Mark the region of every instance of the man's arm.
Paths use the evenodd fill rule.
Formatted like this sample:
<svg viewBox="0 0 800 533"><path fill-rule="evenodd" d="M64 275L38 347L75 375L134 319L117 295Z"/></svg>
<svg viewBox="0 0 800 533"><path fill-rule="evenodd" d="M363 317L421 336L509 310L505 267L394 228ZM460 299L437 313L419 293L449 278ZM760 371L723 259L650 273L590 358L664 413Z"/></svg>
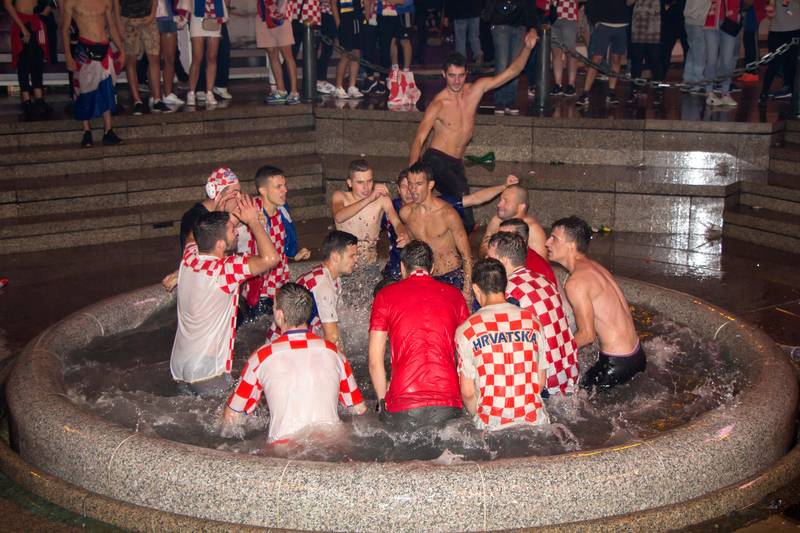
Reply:
<svg viewBox="0 0 800 533"><path fill-rule="evenodd" d="M372 384L377 396L378 403L385 398L387 390L387 383L384 359L387 339L388 339L388 331L377 331L370 331L368 364Z"/></svg>
<svg viewBox="0 0 800 533"><path fill-rule="evenodd" d="M588 290L588 286L575 278L570 278L565 285L565 290L569 301L573 308L577 329L574 336L578 349L595 341L596 335L594 327L594 316L593 305Z"/></svg>
<svg viewBox="0 0 800 533"><path fill-rule="evenodd" d="M70 34L74 5L75 0L66 0L62 14L62 40L64 44L65 63L68 70L72 72L76 72L77 68L73 57L71 53L70 40Z"/></svg>
<svg viewBox="0 0 800 533"><path fill-rule="evenodd" d="M344 205L345 196L343 192L337 190L332 197L332 210L334 215L334 219L337 224L343 223L359 213L364 208L380 196L384 195L388 197L388 190L384 184L377 184L374 188L371 194L367 197L347 206Z"/></svg>
<svg viewBox="0 0 800 533"><path fill-rule="evenodd" d="M462 198L462 204L464 208L470 207L486 203L492 200L496 196L504 191L508 186L519 183L517 176L509 175L504 184L485 188Z"/></svg>
<svg viewBox="0 0 800 533"><path fill-rule="evenodd" d="M409 157L409 167L419 161L424 144L434 125L437 117L442 107L441 100L435 99L427 108L424 116L419 126L414 139L411 145Z"/></svg>
<svg viewBox="0 0 800 533"><path fill-rule="evenodd" d="M338 322L323 322L322 324L323 332L324 330L325 339L331 342L336 345L337 349L344 355L344 348L338 333Z"/></svg>
<svg viewBox="0 0 800 533"><path fill-rule="evenodd" d="M338 28L340 24L340 21L338 5L338 0L330 0L330 2L332 13L336 27Z"/></svg>
<svg viewBox="0 0 800 533"><path fill-rule="evenodd" d="M151 22L155 20L156 13L158 0L153 0L152 2L152 6L150 14L144 19L143 24L144 25L150 24Z"/></svg>
<svg viewBox="0 0 800 533"><path fill-rule="evenodd" d="M280 262L280 257L268 235L261 224L259 218L259 210L254 200L247 195L242 195L237 200L237 210L232 214L248 226L256 242L258 255L253 255L248 257L248 267L252 276L257 276L275 267Z"/></svg>
<svg viewBox="0 0 800 533"><path fill-rule="evenodd" d="M488 252L488 243L490 239L493 235L499 231L499 227L502 221L499 217L495 215L490 221L487 227L486 231L479 248L479 256L481 259L485 258Z"/></svg>
<svg viewBox="0 0 800 533"><path fill-rule="evenodd" d="M23 43L28 43L30 37L30 33L22 22L16 10L14 5L13 0L4 0L4 5L9 15L19 28L22 34L21 39ZM70 41L66 41L67 43Z"/></svg>
<svg viewBox="0 0 800 533"><path fill-rule="evenodd" d="M121 35L125 34L124 27L120 25L121 30L119 33L114 20L112 4L109 0L106 4L106 11L105 11L107 27L113 42L120 53L119 61L124 64L126 58L126 54L123 47ZM119 8L118 0L114 0L114 4Z"/></svg>
<svg viewBox="0 0 800 533"><path fill-rule="evenodd" d="M380 199L383 209L387 217L392 225L397 236L397 244L398 248L402 248L409 242L409 238L407 230L400 218L398 214L395 210L391 200L388 196L380 197Z"/></svg>
<svg viewBox="0 0 800 533"><path fill-rule="evenodd" d="M472 416L477 413L477 397L475 383L474 379L466 377L463 372L459 372L460 390L464 406Z"/></svg>
<svg viewBox="0 0 800 533"><path fill-rule="evenodd" d="M525 36L525 41L522 49L519 54L504 71L490 78L481 78L473 84L473 89L479 90L482 94L505 84L517 77L525 67L531 52L538 40L538 35L535 30L531 29Z"/></svg>
<svg viewBox="0 0 800 533"><path fill-rule="evenodd" d="M447 219L448 225L453 236L458 250L462 258L462 264L464 283L463 293L468 306L471 304L472 292L471 274L472 272L472 256L468 238L461 219L455 210L451 209L447 214Z"/></svg>
<svg viewBox="0 0 800 533"><path fill-rule="evenodd" d="M112 17L113 23L108 26L113 27L118 30L119 35L123 36L123 38L127 38L124 26L121 20L120 7L119 0L113 0L112 5Z"/></svg>

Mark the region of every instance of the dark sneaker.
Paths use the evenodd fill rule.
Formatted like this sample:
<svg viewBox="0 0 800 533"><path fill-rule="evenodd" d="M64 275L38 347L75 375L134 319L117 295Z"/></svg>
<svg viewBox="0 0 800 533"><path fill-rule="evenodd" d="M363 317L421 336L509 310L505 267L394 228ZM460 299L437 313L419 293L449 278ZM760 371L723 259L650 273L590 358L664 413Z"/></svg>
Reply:
<svg viewBox="0 0 800 533"><path fill-rule="evenodd" d="M34 110L35 114L39 117L45 117L50 116L53 112L53 108L44 101L41 97L34 102Z"/></svg>
<svg viewBox="0 0 800 533"><path fill-rule="evenodd" d="M740 92L742 91L741 87L738 86L732 83L731 83L729 88L729 92Z"/></svg>
<svg viewBox="0 0 800 533"><path fill-rule="evenodd" d="M26 120L30 121L36 116L35 111L35 105L33 101L29 99L23 102L22 106L23 110Z"/></svg>
<svg viewBox="0 0 800 533"><path fill-rule="evenodd" d="M564 94L562 87L560 84L556 84L552 89L550 94L552 95L550 96L558 96Z"/></svg>
<svg viewBox="0 0 800 533"><path fill-rule="evenodd" d="M152 105L152 111L156 113L171 113L173 112L163 101L159 100Z"/></svg>
<svg viewBox="0 0 800 533"><path fill-rule="evenodd" d="M653 101L653 105L654 109L658 109L663 107L663 93L661 92L655 92L654 94Z"/></svg>
<svg viewBox="0 0 800 533"><path fill-rule="evenodd" d="M380 82L379 79L367 79L363 89L359 87L362 93L373 93L377 87Z"/></svg>
<svg viewBox="0 0 800 533"><path fill-rule="evenodd" d="M782 99L791 98L792 94L792 87L785 86L774 92L773 97L776 99Z"/></svg>
<svg viewBox="0 0 800 533"><path fill-rule="evenodd" d="M636 107L638 103L639 96L637 92L633 91L633 92L629 93L627 100L627 105L630 107Z"/></svg>
<svg viewBox="0 0 800 533"><path fill-rule="evenodd" d="M608 105L619 105L619 101L616 97L615 92L611 90L610 89L607 93L606 102Z"/></svg>
<svg viewBox="0 0 800 533"><path fill-rule="evenodd" d="M564 92L564 96L569 97L575 96L576 94L576 90L575 86L570 84L570 86L569 84Z"/></svg>
<svg viewBox="0 0 800 533"><path fill-rule="evenodd" d="M575 106L588 106L589 104L589 95L587 91L584 91L581 95L576 102Z"/></svg>
<svg viewBox="0 0 800 533"><path fill-rule="evenodd" d="M384 82L380 81L379 81L373 90L373 94L378 95L383 95L387 93L388 89Z"/></svg>
<svg viewBox="0 0 800 533"><path fill-rule="evenodd" d="M504 115L505 113L505 106L501 105L496 105L495 107L494 114L497 115Z"/></svg>
<svg viewBox="0 0 800 533"><path fill-rule="evenodd" d="M81 147L84 148L89 148L93 146L93 142L92 135L91 131L85 131L84 134L83 138L81 142Z"/></svg>
<svg viewBox="0 0 800 533"><path fill-rule="evenodd" d="M515 116L519 115L520 111L519 110L515 104L509 104L507 105L506 105L504 110L507 115Z"/></svg>
<svg viewBox="0 0 800 533"><path fill-rule="evenodd" d="M762 108L766 108L768 104L768 99L767 95L762 94L759 98L758 103L758 107Z"/></svg>
<svg viewBox="0 0 800 533"><path fill-rule="evenodd" d="M113 129L109 129L103 136L103 144L107 146L117 146L123 144L123 140L118 137L113 131Z"/></svg>
<svg viewBox="0 0 800 533"><path fill-rule="evenodd" d="M142 103L140 102L136 102L133 107L133 115L137 116L142 115L144 111L144 107Z"/></svg>

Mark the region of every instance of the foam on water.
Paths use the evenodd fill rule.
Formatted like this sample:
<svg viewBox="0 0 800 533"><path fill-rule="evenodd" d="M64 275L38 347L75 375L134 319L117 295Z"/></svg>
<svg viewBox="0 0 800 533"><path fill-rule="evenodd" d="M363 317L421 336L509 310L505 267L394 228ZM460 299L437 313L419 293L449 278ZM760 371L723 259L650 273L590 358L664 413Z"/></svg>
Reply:
<svg viewBox="0 0 800 533"><path fill-rule="evenodd" d="M170 378L169 359L177 322L173 310L159 314L139 328L111 337L97 339L85 349L71 355L66 364L66 381L70 398L87 411L110 421L142 433L184 443L240 453L277 456L300 460L331 461L394 461L425 460L447 465L464 461L560 454L639 441L684 424L722 403L734 409L741 378L716 343L697 337L693 332L666 319L638 309L633 314L648 358L647 370L627 384L604 393L589 395L582 390L570 395L555 395L546 401L552 424L544 427L517 426L490 432L475 429L468 417L451 421L442 428L425 428L409 433L390 432L377 418L367 364L369 308L342 309L339 316L348 358L369 409L365 415L353 417L340 405L343 424L315 425L305 429L288 443L272 445L267 442L269 412L263 400L251 416L243 416L230 432L223 435L220 415L227 397L203 399L180 395L177 385ZM233 375L238 378L250 353L262 344L271 318L264 317L240 328L236 339ZM597 348L587 347L578 354L584 370L597 359ZM391 362L387 352L387 370Z"/></svg>

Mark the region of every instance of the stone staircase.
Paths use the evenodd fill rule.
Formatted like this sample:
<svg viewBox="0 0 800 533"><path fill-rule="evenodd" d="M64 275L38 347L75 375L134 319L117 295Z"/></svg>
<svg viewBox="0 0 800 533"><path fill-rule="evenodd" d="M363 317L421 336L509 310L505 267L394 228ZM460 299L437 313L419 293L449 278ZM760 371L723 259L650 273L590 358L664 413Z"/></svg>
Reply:
<svg viewBox="0 0 800 533"><path fill-rule="evenodd" d="M738 203L725 209L723 231L724 235L749 242L768 246L795 253L800 253L800 121L786 120L783 143L770 147L770 169L765 183L739 182Z"/></svg>
<svg viewBox="0 0 800 533"><path fill-rule="evenodd" d="M296 221L315 219L328 215L322 165L315 153L314 116L310 105L274 108L255 106L169 114L114 117L114 129L126 142L120 147L102 147L100 122L92 123L96 145L90 149L80 149L81 132L73 120L0 124L0 254L34 251L122 241L178 234L181 215L204 196L204 186L210 172L221 166L230 167L243 183L243 190L254 194L253 180L256 170L266 163L285 170L290 191L289 206Z"/></svg>

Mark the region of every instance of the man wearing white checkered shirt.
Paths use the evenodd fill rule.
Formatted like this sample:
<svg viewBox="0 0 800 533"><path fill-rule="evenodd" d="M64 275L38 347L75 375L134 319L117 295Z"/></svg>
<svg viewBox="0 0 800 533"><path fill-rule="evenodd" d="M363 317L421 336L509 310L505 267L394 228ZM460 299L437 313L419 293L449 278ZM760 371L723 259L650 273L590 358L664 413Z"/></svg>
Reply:
<svg viewBox="0 0 800 533"><path fill-rule="evenodd" d="M464 405L472 416L475 426L480 429L495 429L513 424L545 425L550 422L540 393L545 387L548 364L541 324L531 312L505 301L506 273L502 264L495 259L486 258L475 265L472 277L474 296L482 308L456 329L456 344L459 360L458 367L461 393Z"/></svg>

